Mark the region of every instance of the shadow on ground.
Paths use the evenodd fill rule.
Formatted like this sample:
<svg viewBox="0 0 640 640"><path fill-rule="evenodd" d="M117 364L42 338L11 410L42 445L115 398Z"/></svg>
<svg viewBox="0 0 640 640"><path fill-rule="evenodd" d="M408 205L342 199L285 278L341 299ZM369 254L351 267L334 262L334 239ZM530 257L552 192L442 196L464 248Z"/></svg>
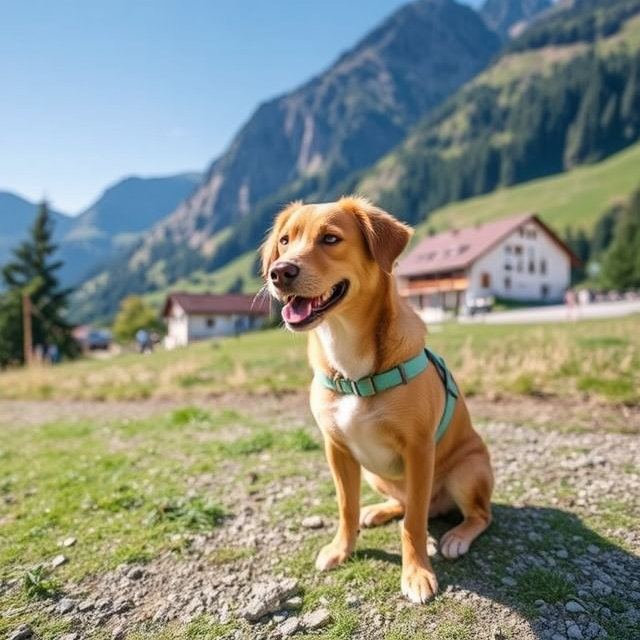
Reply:
<svg viewBox="0 0 640 640"><path fill-rule="evenodd" d="M440 583L440 593L467 602L475 596L504 605L521 616L530 626L529 636L543 640L592 640L603 638L618 640L640 640L640 559L592 530L574 514L553 508L527 507L518 508L497 503L493 508L494 521L490 529L475 542L467 556L455 561L448 561L437 554L432 560ZM367 547L366 531L354 559L369 559L400 566L400 554ZM437 539L458 521L455 515L430 521L430 534ZM494 639L511 638L519 640L520 635L502 635L502 631L495 631Z"/></svg>

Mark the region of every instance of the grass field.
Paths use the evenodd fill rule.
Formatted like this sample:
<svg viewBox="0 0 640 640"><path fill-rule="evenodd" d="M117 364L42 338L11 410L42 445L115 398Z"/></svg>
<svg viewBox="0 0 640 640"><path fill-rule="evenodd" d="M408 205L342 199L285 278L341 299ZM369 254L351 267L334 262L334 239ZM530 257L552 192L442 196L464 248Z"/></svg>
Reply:
<svg viewBox="0 0 640 640"><path fill-rule="evenodd" d="M317 549L328 540L335 518L334 490L302 389L309 383L304 338L278 329L151 355L132 354L0 374L0 638L27 622L41 640L55 640L79 630L81 639L110 640L119 628L114 620L128 620L119 638L130 640L194 640L278 637L273 621L254 626L235 615L221 621L218 610L247 598L251 582L277 575L295 576L303 586L295 616L326 607L332 620L324 629L295 637L472 640L500 637L509 640L538 639L529 626L540 619L540 601L548 602L546 617L565 625L564 602L576 597L612 639L632 640L636 622L633 606L625 600L623 576L639 570L633 534L640 512L632 487L640 471L630 435L597 431L565 431L566 423L553 423L543 432L530 427L477 422L491 449L499 480L494 499L495 522L489 533L478 540L471 555L454 564L434 558L442 595L424 607L407 606L398 592L400 569L397 524L363 532L355 559L327 576L315 574L312 563ZM445 325L429 337L429 344L446 357L468 395L504 393L523 400L518 425L526 424L525 398L592 399L615 406L639 404L640 341L637 318L538 326ZM607 595L577 592L571 577L578 566L590 576L608 572L610 561L623 569ZM16 398L32 411L67 402L63 418L20 414L13 420L3 419L1 402ZM121 399L150 405L169 398L174 406L147 417L125 417L113 409ZM201 614L182 619L178 613L206 596L194 582L198 575L205 585L229 584ZM141 622L147 610L160 610L172 602L176 618ZM88 611L61 615L57 609L64 600L93 603ZM135 581L123 579L130 567L139 569L152 586L139 590ZM322 517L326 524L319 530L302 528L301 519L310 513ZM437 538L451 523L436 521L431 530ZM371 503L374 494L365 488L362 501ZM76 412L74 399L85 402L84 412ZM62 553L65 562L54 568L52 561Z"/></svg>
<svg viewBox="0 0 640 640"><path fill-rule="evenodd" d="M507 326L484 324L464 325L444 324L428 337L428 344L449 362L467 395L492 393L498 390L515 394L583 397L590 396L600 399L631 404L640 402L640 335L637 330L639 318L629 318L542 325ZM278 328L236 338L198 344L173 352L159 350L150 355L125 354L106 361L92 359L66 364L0 373L0 399L134 400L151 398L188 400L233 391L249 392L254 394L295 391L306 388L310 380L305 351L305 338Z"/></svg>

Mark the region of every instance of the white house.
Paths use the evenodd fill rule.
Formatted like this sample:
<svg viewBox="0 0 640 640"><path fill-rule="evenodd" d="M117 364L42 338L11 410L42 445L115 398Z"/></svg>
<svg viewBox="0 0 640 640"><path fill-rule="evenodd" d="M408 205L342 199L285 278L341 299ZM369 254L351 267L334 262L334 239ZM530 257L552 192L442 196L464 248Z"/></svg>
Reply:
<svg viewBox="0 0 640 640"><path fill-rule="evenodd" d="M524 214L493 222L441 233L425 238L400 262L396 271L400 292L416 309L437 308L456 312L466 305L471 306L474 300L491 296L507 300L544 304L562 301L564 293L570 284L571 266L580 262L567 245L545 224L534 214Z"/></svg>
<svg viewBox="0 0 640 640"><path fill-rule="evenodd" d="M193 341L221 336L234 335L259 328L263 325L270 312L269 300L242 294L225 294L221 295L184 293L180 292L168 295L161 313L167 323L167 335L164 343L168 349L186 345Z"/></svg>

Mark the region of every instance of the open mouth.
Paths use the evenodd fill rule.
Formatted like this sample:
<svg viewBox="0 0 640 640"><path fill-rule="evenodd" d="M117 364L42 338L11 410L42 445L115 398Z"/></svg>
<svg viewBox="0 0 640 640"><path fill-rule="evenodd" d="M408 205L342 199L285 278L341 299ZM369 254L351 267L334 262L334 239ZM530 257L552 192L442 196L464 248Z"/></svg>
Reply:
<svg viewBox="0 0 640 640"><path fill-rule="evenodd" d="M282 318L290 328L296 329L305 327L315 321L344 298L349 286L348 280L343 280L334 286L331 290L320 296L315 297L287 296L286 303L282 310Z"/></svg>

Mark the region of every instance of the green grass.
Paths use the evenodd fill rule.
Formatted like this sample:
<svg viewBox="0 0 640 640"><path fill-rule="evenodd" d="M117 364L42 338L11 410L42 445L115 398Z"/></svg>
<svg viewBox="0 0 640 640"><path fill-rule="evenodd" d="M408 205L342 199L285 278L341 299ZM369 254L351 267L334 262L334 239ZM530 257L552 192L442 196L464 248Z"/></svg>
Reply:
<svg viewBox="0 0 640 640"><path fill-rule="evenodd" d="M418 226L416 232L416 239L426 236L428 230L443 230L453 226L461 228L525 212L535 212L559 234L568 226L591 229L600 215L613 203L626 199L639 185L640 143L636 143L625 150L593 165L582 166L561 174L494 191L489 194L450 204L434 211L427 220Z"/></svg>
<svg viewBox="0 0 640 640"><path fill-rule="evenodd" d="M499 391L522 395L582 398L586 396L607 402L634 404L640 403L640 334L637 330L638 315L624 318L539 325L444 324L427 338L428 344L445 358L465 392L469 395ZM137 400L151 397L191 402L196 399L222 393L282 394L307 389L311 376L305 355L306 339L279 329L275 329L218 341L201 343L173 352L158 351L148 356L126 354L106 361L86 360L57 366L0 372L0 399ZM186 408L173 416L178 423L205 418L198 409ZM261 434L262 442L248 442L237 446L264 447L269 435Z"/></svg>

